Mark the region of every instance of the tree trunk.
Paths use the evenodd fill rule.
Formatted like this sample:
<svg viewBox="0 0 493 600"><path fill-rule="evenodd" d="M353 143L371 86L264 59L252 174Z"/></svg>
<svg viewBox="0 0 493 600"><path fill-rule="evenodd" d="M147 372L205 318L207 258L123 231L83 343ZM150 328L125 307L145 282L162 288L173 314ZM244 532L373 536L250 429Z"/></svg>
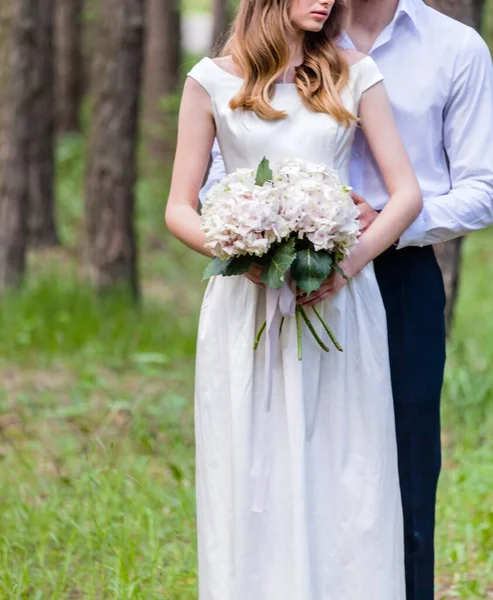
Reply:
<svg viewBox="0 0 493 600"><path fill-rule="evenodd" d="M35 48L35 26L37 15L37 0L2 0L0 7L0 75L1 79L0 94L1 127L0 154L0 292L20 282L25 270L26 256L29 165L31 114L33 97L31 79L34 66Z"/></svg>
<svg viewBox="0 0 493 600"><path fill-rule="evenodd" d="M146 48L144 125L145 145L148 152L148 156L160 163L172 159L174 136L170 130L170 124L167 113L161 104L162 100L178 90L180 82L181 52L181 12L178 0L148 0L147 13L148 32Z"/></svg>
<svg viewBox="0 0 493 600"><path fill-rule="evenodd" d="M82 44L82 20L83 0L56 0L57 4L56 11L56 36L57 110L57 127L60 132L80 131L80 109L83 92L83 67Z"/></svg>
<svg viewBox="0 0 493 600"><path fill-rule="evenodd" d="M479 31L481 27L484 5L486 0L430 0L429 4L438 10L457 20L462 22L474 28Z"/></svg>
<svg viewBox="0 0 493 600"><path fill-rule="evenodd" d="M446 319L448 332L452 328L455 308L459 288L461 260L462 239L460 238L441 244L435 245L435 251L444 277L444 281L447 298ZM474 28L480 30L483 12L484 0L433 0L429 2L434 8Z"/></svg>
<svg viewBox="0 0 493 600"><path fill-rule="evenodd" d="M55 86L53 33L54 29L54 0L45 0L37 15L35 36L36 50L32 80L34 99L32 118L30 126L32 139L30 155L29 200L29 243L40 248L59 244L55 223L55 198L54 181L55 159Z"/></svg>
<svg viewBox="0 0 493 600"><path fill-rule="evenodd" d="M448 242L435 245L435 253L442 271L447 300L445 316L446 315L447 332L450 332L453 323L455 308L459 289L461 266L462 246L463 238L458 238Z"/></svg>
<svg viewBox="0 0 493 600"><path fill-rule="evenodd" d="M214 0L213 9L213 33L212 50L213 54L219 54L225 42L230 25L232 16L231 11L231 0Z"/></svg>
<svg viewBox="0 0 493 600"><path fill-rule="evenodd" d="M138 297L137 255L134 225L134 191L136 180L136 151L144 33L144 0L101 0L99 7L98 24L98 49L94 73L94 90L95 100L90 137L85 189L85 230L84 249L91 279L99 292L120 285L127 285L135 297Z"/></svg>

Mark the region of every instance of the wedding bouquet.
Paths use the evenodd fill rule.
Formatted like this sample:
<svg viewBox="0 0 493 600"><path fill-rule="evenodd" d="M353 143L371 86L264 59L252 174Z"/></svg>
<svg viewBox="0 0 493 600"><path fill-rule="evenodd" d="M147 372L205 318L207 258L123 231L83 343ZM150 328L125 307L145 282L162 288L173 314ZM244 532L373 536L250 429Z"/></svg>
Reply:
<svg viewBox="0 0 493 600"><path fill-rule="evenodd" d="M316 291L334 270L344 276L339 263L351 253L360 232L359 213L350 196L350 189L342 184L337 173L328 169L322 164L314 164L298 159L285 159L271 163L264 158L257 169L238 169L213 186L206 196L201 215L201 229L206 234L207 246L215 256L204 271L204 280L214 276L234 276L246 273L252 264L263 266L261 280L266 286L278 290L287 284L309 294ZM328 353L329 349L315 330L304 308L298 304L295 312L298 336L298 355L302 359L301 338L301 319L306 323L319 345ZM342 350L332 332L317 309L313 307L314 312L337 349ZM264 323L255 340L256 349L265 327Z"/></svg>

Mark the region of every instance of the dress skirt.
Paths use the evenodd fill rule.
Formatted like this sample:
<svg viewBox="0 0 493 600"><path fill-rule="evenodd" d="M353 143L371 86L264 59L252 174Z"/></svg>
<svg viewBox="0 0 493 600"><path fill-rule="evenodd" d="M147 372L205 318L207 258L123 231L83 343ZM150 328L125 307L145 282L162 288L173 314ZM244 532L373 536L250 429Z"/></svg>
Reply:
<svg viewBox="0 0 493 600"><path fill-rule="evenodd" d="M254 339L265 318L265 291L243 277L216 277L210 281L202 304L197 351L195 407L196 449L196 474L200 600L405 600L403 528L385 312L373 267L369 265L338 293L317 307L345 351L336 351L310 308L307 312L317 330L332 351L324 353L303 323L303 360L299 362L296 318L286 318L279 339L272 379L271 407L267 410L265 402L265 338L254 351ZM254 496L260 489L262 498L261 507L255 506Z"/></svg>

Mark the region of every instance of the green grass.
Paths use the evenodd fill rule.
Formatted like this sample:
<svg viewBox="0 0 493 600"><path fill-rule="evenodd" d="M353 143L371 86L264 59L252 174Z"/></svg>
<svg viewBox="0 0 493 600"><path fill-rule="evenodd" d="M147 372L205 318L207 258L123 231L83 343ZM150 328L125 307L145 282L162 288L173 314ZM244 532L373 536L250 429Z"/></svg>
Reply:
<svg viewBox="0 0 493 600"><path fill-rule="evenodd" d="M493 231L489 230L470 236L465 246L462 284L458 307L456 324L448 351L448 363L443 397L444 467L439 490L437 541L437 559L440 585L449 592L438 598L493 598L493 486L493 447L491 435L493 428L493 322L490 315L493 292L491 269Z"/></svg>
<svg viewBox="0 0 493 600"><path fill-rule="evenodd" d="M166 180L139 182L138 220L142 251L140 262L144 291L142 306L137 310L123 293L97 299L78 270L76 257L82 202L84 139L77 136L63 140L58 155L60 222L65 249L30 256L30 274L23 289L3 297L0 310L0 599L114 598L194 599L195 575L192 412L190 403L198 304L204 287L199 278L204 262L164 235L163 214Z"/></svg>

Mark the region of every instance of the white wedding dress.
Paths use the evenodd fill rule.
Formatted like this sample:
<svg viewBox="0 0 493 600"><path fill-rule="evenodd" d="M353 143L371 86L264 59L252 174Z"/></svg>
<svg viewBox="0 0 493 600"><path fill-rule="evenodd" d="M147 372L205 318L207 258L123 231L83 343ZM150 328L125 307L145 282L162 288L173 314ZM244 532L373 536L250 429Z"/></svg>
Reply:
<svg viewBox="0 0 493 600"><path fill-rule="evenodd" d="M242 276L211 279L202 306L198 338L196 380L196 470L200 600L405 600L403 533L385 312L372 264L368 266L336 295L320 304L320 311L345 350L324 353L304 326L303 361L298 360L296 326L294 317L284 322L272 378L272 407L267 412L264 399L265 335L257 351L252 350L255 336L265 317L265 292ZM312 112L302 103L295 84L278 84L272 104L290 115L285 120L264 121L251 112L232 111L228 104L243 82L208 59L203 59L189 73L211 96L219 143L228 173L239 167L256 168L261 159L298 158L323 163L339 171L343 181L348 181L351 147L356 124L347 129L328 115ZM362 93L383 78L371 57L352 66L350 80L342 95L346 107L356 114ZM260 507L255 505L254 494L260 485L264 495ZM261 475L254 464L261 462ZM310 311L315 327L318 322Z"/></svg>

